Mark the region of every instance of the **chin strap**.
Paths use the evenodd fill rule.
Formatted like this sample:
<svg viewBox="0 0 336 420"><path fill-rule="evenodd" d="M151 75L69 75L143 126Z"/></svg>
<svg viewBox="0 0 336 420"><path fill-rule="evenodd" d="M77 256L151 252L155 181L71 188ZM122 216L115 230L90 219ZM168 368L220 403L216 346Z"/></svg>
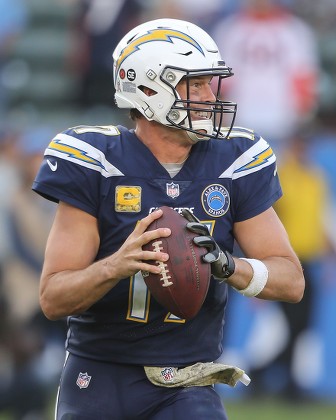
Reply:
<svg viewBox="0 0 336 420"><path fill-rule="evenodd" d="M188 131L187 132L188 135L193 142L204 141L209 140L209 138L207 135L212 135L213 131L213 122L210 120L194 120L196 121L192 121L192 129L198 131L199 133L192 132Z"/></svg>

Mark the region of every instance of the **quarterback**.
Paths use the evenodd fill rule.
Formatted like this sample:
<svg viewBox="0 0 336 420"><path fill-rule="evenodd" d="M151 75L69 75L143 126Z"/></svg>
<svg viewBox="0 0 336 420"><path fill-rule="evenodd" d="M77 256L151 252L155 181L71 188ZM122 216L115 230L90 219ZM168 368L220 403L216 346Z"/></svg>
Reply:
<svg viewBox="0 0 336 420"><path fill-rule="evenodd" d="M247 382L242 370L238 368L227 369L216 362L222 351L222 333L224 325L228 286L247 297L294 302L301 301L304 289L304 279L300 263L289 242L287 235L271 205L282 195L276 169L276 159L270 145L250 129L233 127L237 104L220 99L221 85L233 73L222 59L216 45L209 35L192 23L171 19L158 19L133 28L120 42L113 53L115 100L118 107L128 109L135 124L135 130L119 126L77 126L56 135L46 149L44 159L33 186L36 192L59 204L47 244L40 286L40 302L45 315L51 320L68 317L68 330L66 345L66 358L57 399L56 420L76 419L217 420L227 418L223 404L213 385L220 375L222 382L234 385L240 379ZM208 245L204 260L211 265L212 278L206 299L200 311L193 319L186 321L169 313L153 299L144 282L141 272L160 273L160 264L149 264L154 261L166 262L170 255L160 251L146 251L141 248L151 240L171 235L169 227L146 231L150 223L161 216L160 206L172 207L187 218L189 228L198 234L196 243ZM238 242L246 258L232 256L234 240Z"/></svg>

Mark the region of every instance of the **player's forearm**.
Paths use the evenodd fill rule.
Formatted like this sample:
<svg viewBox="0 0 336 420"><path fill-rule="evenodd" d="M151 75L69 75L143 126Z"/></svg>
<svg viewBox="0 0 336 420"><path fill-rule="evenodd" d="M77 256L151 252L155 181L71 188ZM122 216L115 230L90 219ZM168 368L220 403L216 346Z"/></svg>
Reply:
<svg viewBox="0 0 336 420"><path fill-rule="evenodd" d="M107 260L101 260L82 270L77 270L65 271L48 275L42 274L40 290L40 304L43 311L47 318L54 320L68 316L82 313L89 308L100 299L120 281L120 278L114 276L109 266L108 268Z"/></svg>
<svg viewBox="0 0 336 420"><path fill-rule="evenodd" d="M265 286L261 292L257 295L258 298L270 300L279 300L294 303L299 302L302 298L304 290L304 278L301 266L297 259L290 257L275 257L269 257L261 261L266 265L268 272L268 278ZM249 284L253 275L253 271L251 265L246 261L235 257L235 262L236 266L234 274L228 279L228 283L235 288L239 290L245 289Z"/></svg>
<svg viewBox="0 0 336 420"><path fill-rule="evenodd" d="M302 268L300 262L296 259L288 257L273 257L265 260L264 261L269 271L269 276L268 281L265 287L258 297L263 299L272 300L279 300L291 303L297 303L302 299L305 286L305 281Z"/></svg>

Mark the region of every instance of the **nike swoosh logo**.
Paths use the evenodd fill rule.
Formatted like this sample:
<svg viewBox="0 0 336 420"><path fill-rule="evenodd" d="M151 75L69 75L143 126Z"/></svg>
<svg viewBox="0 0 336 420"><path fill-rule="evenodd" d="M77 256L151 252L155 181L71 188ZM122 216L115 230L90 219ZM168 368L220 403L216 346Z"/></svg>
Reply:
<svg viewBox="0 0 336 420"><path fill-rule="evenodd" d="M56 171L57 169L57 162L54 163L54 164L48 159L47 158L47 163L50 168L52 171Z"/></svg>

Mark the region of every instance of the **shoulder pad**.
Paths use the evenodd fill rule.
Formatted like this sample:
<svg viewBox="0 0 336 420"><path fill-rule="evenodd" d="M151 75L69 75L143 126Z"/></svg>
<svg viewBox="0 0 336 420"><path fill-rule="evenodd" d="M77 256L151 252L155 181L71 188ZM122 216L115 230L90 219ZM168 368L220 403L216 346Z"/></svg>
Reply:
<svg viewBox="0 0 336 420"><path fill-rule="evenodd" d="M242 138L240 137L246 138L252 141L254 141L258 139L259 138L254 131L255 130L245 128L243 127L238 127L234 126L231 131L228 137L229 140L235 138Z"/></svg>
<svg viewBox="0 0 336 420"><path fill-rule="evenodd" d="M120 135L120 131L119 131L118 127L111 125L101 126L97 126L79 125L81 126L76 126L69 129L71 130L77 134L96 133L105 135L110 136L115 136Z"/></svg>
<svg viewBox="0 0 336 420"><path fill-rule="evenodd" d="M100 172L104 177L117 176L123 175L121 171L109 162L106 155L107 145L107 137L112 136L118 137L121 133L116 126L106 126L102 127L94 126L77 126L56 135L50 143L46 150L45 155L49 155L54 156L66 162L74 163L80 166Z"/></svg>

